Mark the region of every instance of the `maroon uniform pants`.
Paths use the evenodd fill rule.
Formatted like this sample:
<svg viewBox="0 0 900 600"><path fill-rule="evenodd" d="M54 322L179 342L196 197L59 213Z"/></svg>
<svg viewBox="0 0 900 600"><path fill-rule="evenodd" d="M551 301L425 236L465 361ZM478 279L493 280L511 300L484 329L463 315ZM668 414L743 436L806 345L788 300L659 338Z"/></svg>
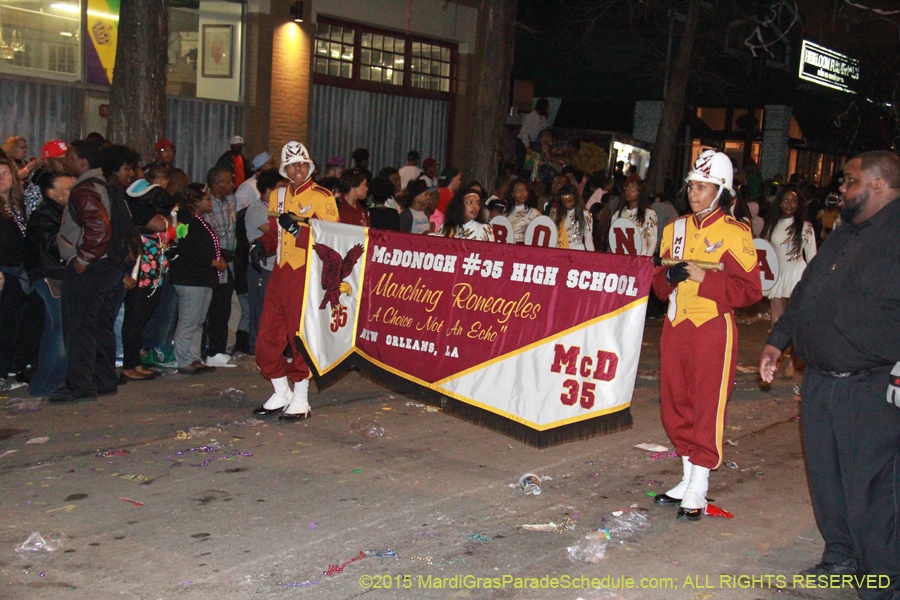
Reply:
<svg viewBox="0 0 900 600"><path fill-rule="evenodd" d="M674 444L679 455L690 457L692 464L711 469L717 468L722 460L722 440L724 427L726 404L733 387L737 360L737 330L733 313L727 313L696 327L689 319L674 326L666 318L661 338L660 381L662 422L668 436Z"/></svg>
<svg viewBox="0 0 900 600"><path fill-rule="evenodd" d="M306 271L305 267L295 270L288 266L275 265L266 292L256 343L255 356L262 375L270 380L286 376L296 383L309 378L310 371L297 345L296 333L299 329L304 291ZM284 349L289 344L293 355L291 363L284 356Z"/></svg>

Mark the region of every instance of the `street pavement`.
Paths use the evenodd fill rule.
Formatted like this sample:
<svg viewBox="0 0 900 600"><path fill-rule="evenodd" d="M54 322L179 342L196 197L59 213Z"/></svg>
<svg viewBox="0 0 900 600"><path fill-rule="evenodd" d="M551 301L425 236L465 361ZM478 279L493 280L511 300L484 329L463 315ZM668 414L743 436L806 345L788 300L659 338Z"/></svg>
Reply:
<svg viewBox="0 0 900 600"><path fill-rule="evenodd" d="M222 369L196 377L169 374L150 382L130 382L115 396L88 403L58 406L45 403L5 414L0 429L0 599L145 600L168 599L382 598L755 600L780 598L838 600L856 598L855 590L802 587L794 574L819 561L823 542L814 523L799 441L799 376L761 390L755 372L740 372L727 415L725 460L736 465L711 474L709 495L714 504L734 514L734 519L706 517L698 523L675 522L675 509L655 506L649 493L665 491L680 479L681 459L633 449L639 442L671 446L659 421L658 348L661 320L648 321L632 408L634 426L630 430L538 450L503 435L436 411L350 371L329 389L311 393L312 417L300 423L254 422L251 411L271 393L268 383L250 368ZM619 509L645 524L633 535L614 534L596 564L569 561L566 551L600 528L616 529ZM768 320L743 320L740 325L740 365L753 368L767 332ZM541 495L525 495L515 484L524 472L544 476ZM55 551L15 551L31 532L39 532ZM384 434L368 438L358 426L375 420ZM522 525L560 523L561 531L528 531ZM360 556L361 552L392 550L397 556Z"/></svg>

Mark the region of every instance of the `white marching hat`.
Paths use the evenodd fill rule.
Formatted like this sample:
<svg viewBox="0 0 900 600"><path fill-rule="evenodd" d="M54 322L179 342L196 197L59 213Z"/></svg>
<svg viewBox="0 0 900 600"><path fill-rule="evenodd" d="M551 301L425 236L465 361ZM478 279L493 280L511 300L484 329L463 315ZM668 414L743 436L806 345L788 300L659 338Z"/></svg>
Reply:
<svg viewBox="0 0 900 600"><path fill-rule="evenodd" d="M291 141L286 144L282 150L279 172L283 177L287 178L285 167L291 164L298 163L306 163L310 165L309 177L311 177L315 169L315 165L310 157L308 152L304 145L295 141Z"/></svg>
<svg viewBox="0 0 900 600"><path fill-rule="evenodd" d="M685 182L694 181L708 182L729 190L733 196L735 193L732 185L733 181L734 169L731 160L726 154L710 150L705 150L697 159L694 163L693 167L686 177Z"/></svg>

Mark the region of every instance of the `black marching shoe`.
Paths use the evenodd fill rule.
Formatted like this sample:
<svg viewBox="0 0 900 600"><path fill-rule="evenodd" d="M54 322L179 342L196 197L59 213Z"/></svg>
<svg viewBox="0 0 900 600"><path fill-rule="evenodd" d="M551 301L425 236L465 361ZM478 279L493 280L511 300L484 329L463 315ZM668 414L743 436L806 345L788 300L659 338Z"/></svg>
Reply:
<svg viewBox="0 0 900 600"><path fill-rule="evenodd" d="M705 511L705 508L690 509L679 507L678 513L675 519L681 520L696 521L700 521Z"/></svg>
<svg viewBox="0 0 900 600"><path fill-rule="evenodd" d="M278 419L285 421L293 422L305 420L311 416L311 410L306 411L308 412L303 413L287 414L283 412L279 415Z"/></svg>
<svg viewBox="0 0 900 600"><path fill-rule="evenodd" d="M253 410L253 415L261 417L268 417L279 413L284 410L285 406L273 409L266 409L263 404Z"/></svg>
<svg viewBox="0 0 900 600"><path fill-rule="evenodd" d="M659 494L654 497L653 503L664 506L674 506L680 504L682 501L682 499L672 497L664 493L663 494Z"/></svg>
<svg viewBox="0 0 900 600"><path fill-rule="evenodd" d="M820 563L810 568L800 571L799 575L808 576L819 576L823 575L827 576L836 575L856 575L858 570L857 562L853 558L840 562Z"/></svg>

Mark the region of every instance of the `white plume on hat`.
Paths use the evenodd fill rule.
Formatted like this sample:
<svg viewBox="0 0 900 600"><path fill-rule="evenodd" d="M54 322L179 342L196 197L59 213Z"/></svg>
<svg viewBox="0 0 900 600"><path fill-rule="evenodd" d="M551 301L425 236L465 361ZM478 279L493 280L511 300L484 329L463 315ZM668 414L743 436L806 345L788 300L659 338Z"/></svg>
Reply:
<svg viewBox="0 0 900 600"><path fill-rule="evenodd" d="M284 168L290 164L299 163L306 163L310 165L308 177L311 177L315 169L315 165L310 157L308 152L304 145L295 141L290 141L283 147L281 157L281 165L278 172L284 177L288 178Z"/></svg>

